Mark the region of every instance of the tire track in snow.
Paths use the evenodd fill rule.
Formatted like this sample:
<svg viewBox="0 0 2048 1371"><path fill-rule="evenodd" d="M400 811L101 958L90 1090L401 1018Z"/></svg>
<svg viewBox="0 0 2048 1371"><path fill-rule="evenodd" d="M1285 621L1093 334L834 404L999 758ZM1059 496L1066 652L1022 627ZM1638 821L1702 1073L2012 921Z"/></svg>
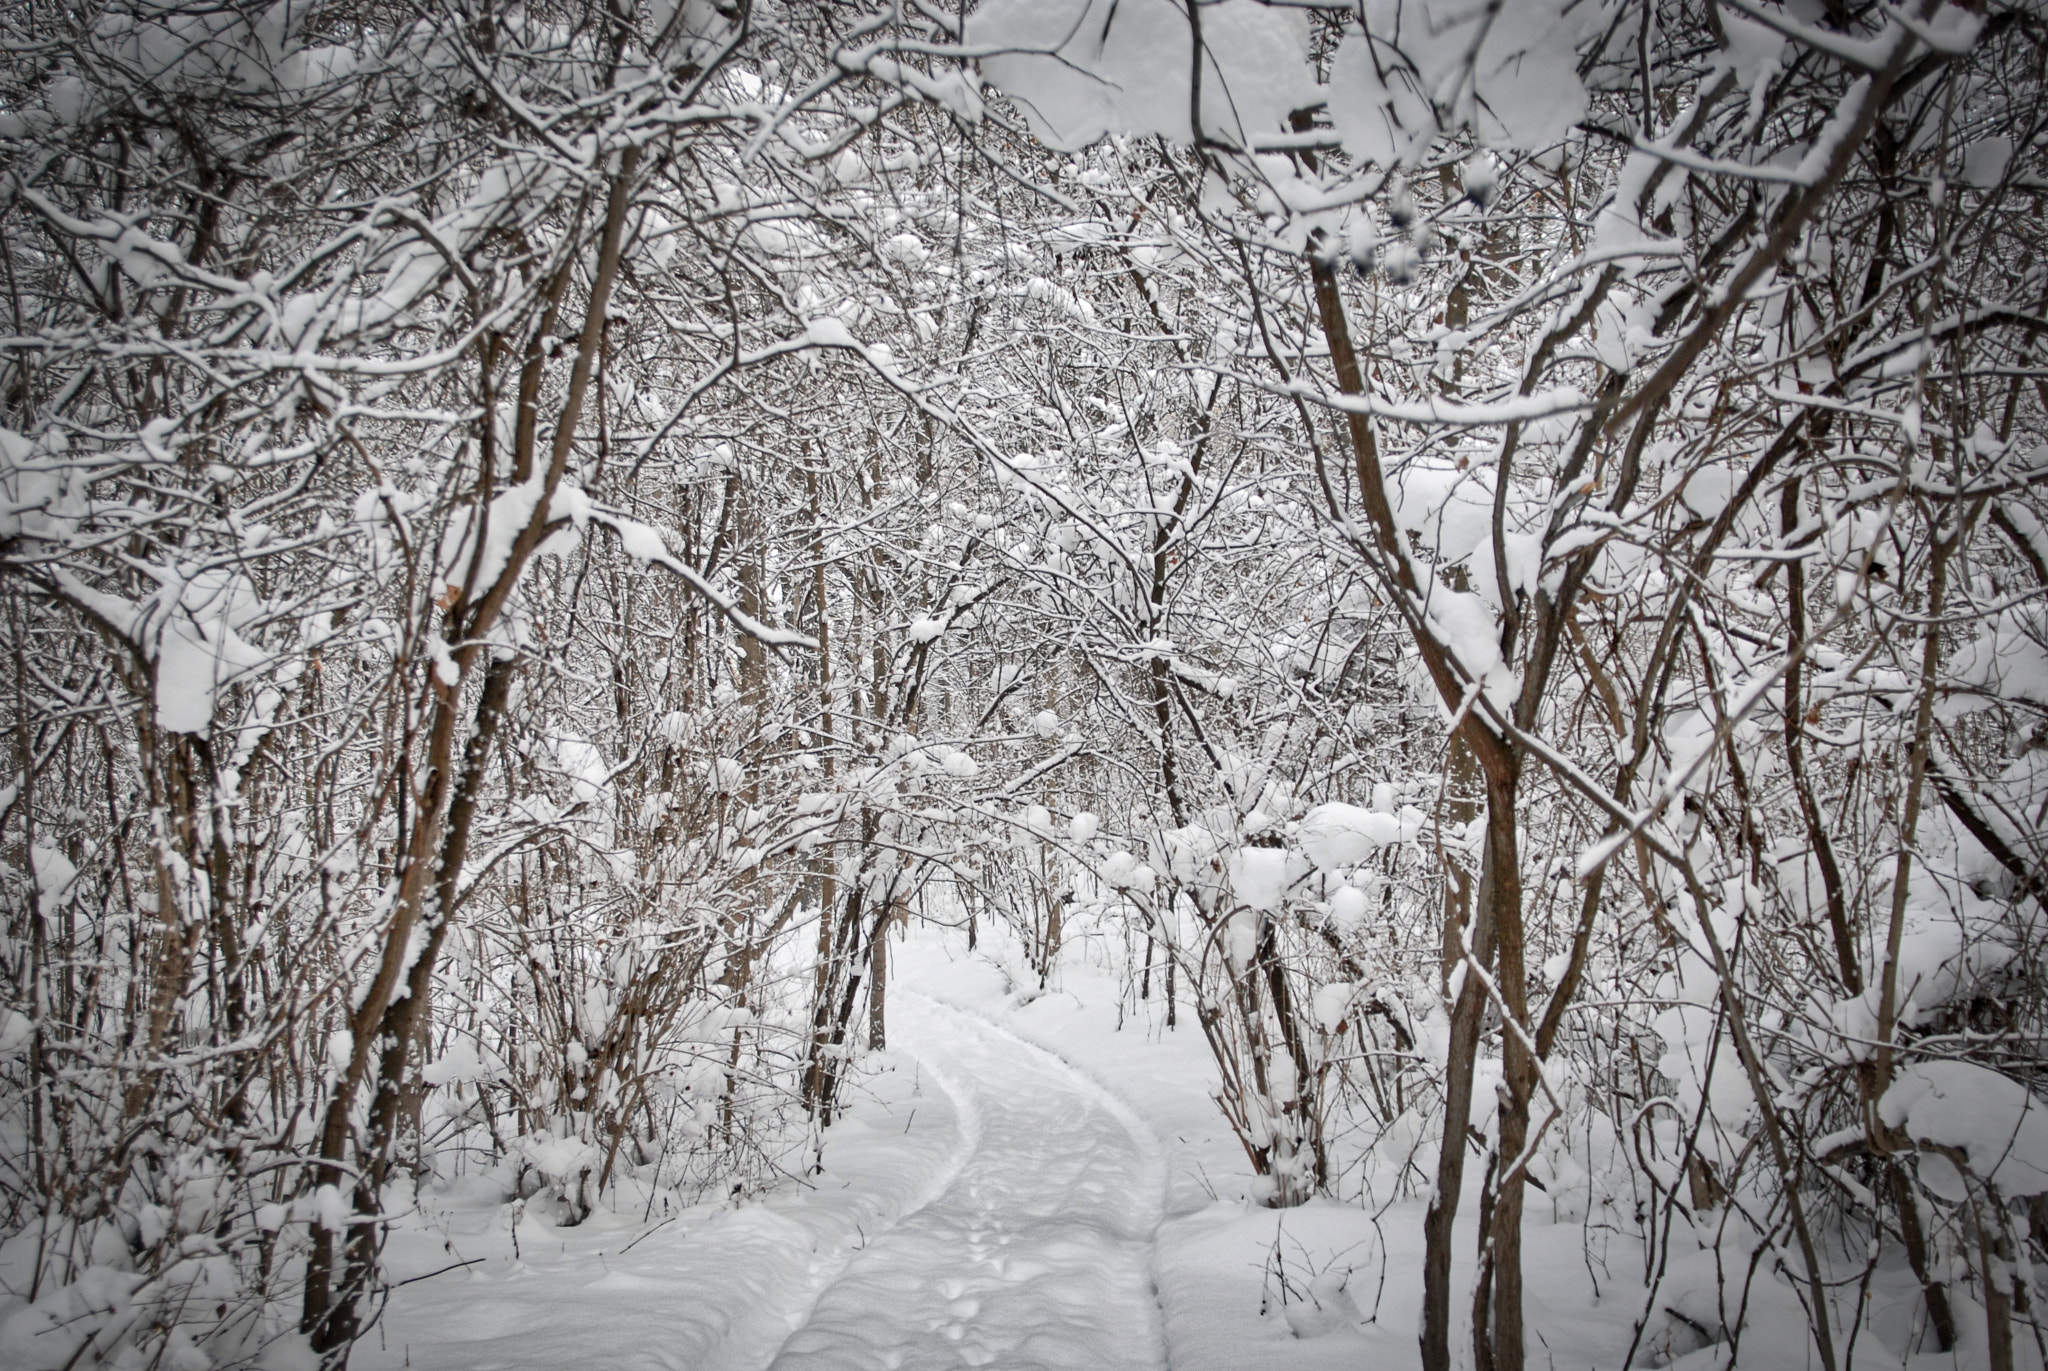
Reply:
<svg viewBox="0 0 2048 1371"><path fill-rule="evenodd" d="M1164 1341L1150 1258L1163 1207L1164 1169L1160 1144L1124 1104L1066 1061L971 1013L906 992L902 1040L978 1123L974 1148L941 1194L855 1254L772 1364L775 1371L863 1371L997 1365L1005 1368L1164 1367Z"/></svg>

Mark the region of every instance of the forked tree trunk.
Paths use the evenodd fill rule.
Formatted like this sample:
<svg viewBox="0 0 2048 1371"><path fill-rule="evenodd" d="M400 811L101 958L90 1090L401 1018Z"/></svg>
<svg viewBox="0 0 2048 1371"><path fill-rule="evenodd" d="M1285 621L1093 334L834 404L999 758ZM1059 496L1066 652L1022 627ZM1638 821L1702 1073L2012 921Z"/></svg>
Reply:
<svg viewBox="0 0 2048 1371"><path fill-rule="evenodd" d="M405 1081L405 1062L415 1030L398 995L399 985L430 981L452 909L442 902L461 872L456 846L467 845L462 786L453 774L463 713L461 685L509 602L526 564L547 534L548 505L565 476L596 362L612 286L616 277L641 149L623 150L617 171L610 179L594 277L566 393L550 443L540 496L526 525L516 533L503 567L488 585L459 586L447 607L458 675L454 686L433 675L428 686L428 733L416 770L399 783L416 785L413 832L399 857L397 883L374 974L349 1017L350 1060L333 1087L321 1123L314 1186L352 1185L354 1210L340 1272L336 1272L336 1233L318 1220L313 1221L300 1324L327 1371L340 1371L362 1326L360 1308L375 1284L382 1209L379 1191L388 1167ZM479 783L489 759L496 709L474 721L464 751L464 774ZM523 415L514 468L533 469L537 438ZM375 1090L367 1125L358 1136L352 1115L364 1089ZM413 937L423 923L428 929L427 945L413 956Z"/></svg>
<svg viewBox="0 0 2048 1371"><path fill-rule="evenodd" d="M1424 1371L1447 1371L1452 1365L1450 1348L1453 1229L1462 1189L1471 1115L1474 1074L1487 997L1482 980L1466 966L1450 975L1457 988L1452 1000L1445 1086L1443 1141L1439 1156L1436 1181L1424 1218L1423 1318L1420 1339ZM1477 900L1458 910L1459 955L1484 968L1491 960L1495 935L1488 859L1484 859Z"/></svg>

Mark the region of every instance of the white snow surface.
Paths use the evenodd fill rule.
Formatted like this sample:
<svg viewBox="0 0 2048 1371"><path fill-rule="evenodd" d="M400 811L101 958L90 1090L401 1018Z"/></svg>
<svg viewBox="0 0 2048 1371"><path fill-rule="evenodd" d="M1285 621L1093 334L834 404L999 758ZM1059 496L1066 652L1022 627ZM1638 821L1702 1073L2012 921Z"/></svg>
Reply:
<svg viewBox="0 0 2048 1371"><path fill-rule="evenodd" d="M1993 1183L2008 1199L2048 1193L2048 1108L2021 1083L1980 1065L1960 1060L1914 1063L1903 1068L1877 1105L1880 1118L1889 1126L1903 1128L1916 1144L1953 1149L1963 1155L1974 1174Z"/></svg>
<svg viewBox="0 0 2048 1371"><path fill-rule="evenodd" d="M771 1364L778 1371L852 1371L856 1368L1141 1368L1165 1365L1159 1309L1152 1293L1148 1261L1164 1195L1158 1145L1132 1116L1061 1060L972 1015L921 997L904 996L892 1005L907 1044L944 1080L973 1123L970 1146L944 1193L862 1249Z"/></svg>
<svg viewBox="0 0 2048 1371"><path fill-rule="evenodd" d="M1427 818L1413 807L1405 807L1400 814L1382 813L1334 801L1313 807L1300 822L1296 837L1303 851L1320 870L1329 871L1361 864L1383 846L1416 839Z"/></svg>
<svg viewBox="0 0 2048 1371"><path fill-rule="evenodd" d="M1484 145L1539 149L1562 137L1583 113L1588 99L1577 75L1574 49L1594 8L1545 0L1513 0L1490 6L1463 5L1454 0L1428 0L1424 3L1373 0L1363 8L1370 34L1347 35L1332 64L1328 97L1331 116L1352 154L1385 166L1417 157L1438 130L1470 121ZM1388 61L1388 50L1399 51L1406 61Z"/></svg>
<svg viewBox="0 0 2048 1371"><path fill-rule="evenodd" d="M1165 1028L1158 982L1142 1002L1126 977L1091 962L1085 918L1080 920L1046 990L1000 930L984 927L979 951L967 954L962 933L922 928L891 952L890 1051L862 1059L843 1116L828 1130L822 1173L788 1178L766 1196L643 1219L639 1203L610 1199L580 1228L554 1228L532 1209L519 1228L524 1260L513 1259L501 1186L433 1190L388 1248L391 1274L400 1281L468 1260L476 1264L398 1288L380 1327L351 1358L358 1370L598 1367L679 1371L843 1371L872 1367L1165 1368L1181 1371L1401 1371L1418 1365L1422 1192L1389 1189L1401 1160L1426 1139L1400 1124L1345 1164L1344 1195L1279 1212L1262 1207L1242 1149L1210 1097L1216 1070L1184 997L1178 1029ZM1636 1200L1587 1175L1555 1135L1536 1164L1549 1189L1531 1192L1524 1239L1531 1339L1556 1366L1618 1367L1644 1307L1640 1244L1615 1234L1586 1249L1588 1220L1605 1229ZM1698 1347L1685 1322L1716 1318L1713 1253L1679 1234L1645 1339L1655 1366ZM1811 1371L1803 1318L1789 1286L1765 1278L1751 1291L1744 1371ZM1870 1292L1869 1321L1885 1365L1897 1365L1918 1309L1910 1274L1893 1261ZM1453 1308L1469 1308L1477 1167L1459 1214ZM1374 1177L1361 1205L1354 1168L1372 1157ZM1938 1359L1910 1358L1911 1371L1932 1371ZM1333 993L1318 1014L1343 1013Z"/></svg>
<svg viewBox="0 0 2048 1371"><path fill-rule="evenodd" d="M1280 848L1245 847L1233 854L1229 863L1229 876L1232 892L1249 908L1271 912L1277 911L1294 877L1302 873L1293 869L1299 859L1290 860L1291 854Z"/></svg>
<svg viewBox="0 0 2048 1371"><path fill-rule="evenodd" d="M463 1189L425 1198L420 1219L394 1236L388 1260L397 1279L426 1276L461 1260L477 1263L398 1290L378 1335L357 1348L350 1361L358 1368L444 1368L448 1371L599 1366L621 1371L765 1367L862 1245L944 1192L972 1144L971 1126L944 1088L912 1059L892 1055L830 1132L823 1173L736 1208L712 1202L683 1211L662 1228L654 1229L638 1209L598 1212L581 1227L557 1229L533 1211L519 1225L516 1257L499 1195L475 1203Z"/></svg>
<svg viewBox="0 0 2048 1371"><path fill-rule="evenodd" d="M629 1253L620 1249L645 1230L634 1215L600 1216L579 1229L554 1230L529 1217L521 1231L525 1262L492 1255L475 1267L412 1287L394 1303L381 1349L363 1348L358 1364L471 1369L583 1365L844 1371L860 1368L1141 1368L1165 1366L1164 1339L1149 1266L1165 1188L1159 1144L1127 1108L1062 1060L971 1013L904 991L891 1002L891 1036L900 1046L880 1081L831 1129L823 1174L739 1209L686 1213L680 1233L652 1233ZM451 1253L508 1248L501 1222L467 1213L449 1222ZM420 1265L430 1271L452 1259L411 1234Z"/></svg>

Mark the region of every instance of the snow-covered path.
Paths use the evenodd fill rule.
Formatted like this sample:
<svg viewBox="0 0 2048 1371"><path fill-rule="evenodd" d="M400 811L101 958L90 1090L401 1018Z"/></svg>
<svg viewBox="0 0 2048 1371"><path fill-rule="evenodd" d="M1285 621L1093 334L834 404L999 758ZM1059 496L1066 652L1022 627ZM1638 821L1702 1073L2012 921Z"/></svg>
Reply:
<svg viewBox="0 0 2048 1371"><path fill-rule="evenodd" d="M1327 1199L1282 1212L1258 1207L1241 1148L1209 1096L1216 1067L1197 1029L1164 1030L1156 1002L1133 1011L1122 978L1076 959L1052 993L1031 993L1014 957L966 954L957 937L931 933L898 949L889 1006L890 1052L863 1056L825 1143L824 1166L736 1204L710 1199L650 1222L644 1192L608 1202L575 1229L530 1212L512 1248L505 1167L423 1189L420 1217L399 1226L386 1253L397 1287L383 1321L352 1355L354 1371L852 1371L973 1367L1153 1371L1171 1363L1175 1371L1414 1371L1422 1253L1420 1200L1374 1209ZM1642 1304L1615 1244L1605 1299L1589 1287L1581 1216L1532 1206L1524 1247L1538 1335L1557 1365L1618 1366ZM1283 1304L1282 1267L1296 1302L1313 1279L1337 1272L1363 1319L1299 1338ZM1472 1251L1476 1194L1461 1220L1459 1248ZM1787 1336L1785 1367L1798 1371L1804 1337ZM1744 1363L1778 1364L1745 1344Z"/></svg>
<svg viewBox="0 0 2048 1371"><path fill-rule="evenodd" d="M786 1342L772 1364L776 1371L843 1371L996 1365L1006 1369L1164 1367L1164 1345L1151 1271L1152 1243L1161 1219L1164 1178L1157 1143L1129 1111L1060 1059L968 1013L905 992L891 1007L891 1044L917 1057L955 1100L967 1154L944 1192L864 1247L819 1297L806 1322Z"/></svg>

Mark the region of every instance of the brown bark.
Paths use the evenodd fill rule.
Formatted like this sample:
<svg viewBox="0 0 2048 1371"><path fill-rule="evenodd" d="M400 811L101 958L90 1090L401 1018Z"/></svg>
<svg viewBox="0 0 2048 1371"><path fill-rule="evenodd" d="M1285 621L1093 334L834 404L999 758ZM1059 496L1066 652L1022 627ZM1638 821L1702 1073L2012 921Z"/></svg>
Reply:
<svg viewBox="0 0 2048 1371"><path fill-rule="evenodd" d="M1450 1039L1446 1066L1443 1140L1435 1183L1424 1218L1424 1301L1421 1343L1423 1365L1429 1371L1450 1367L1452 1232L1462 1188L1471 1111L1474 1070L1487 996L1480 978L1466 969L1459 981L1450 1016ZM1492 920L1493 902L1483 874L1476 906L1461 925L1460 956L1468 943L1471 960L1482 966L1491 960L1495 935Z"/></svg>
<svg viewBox="0 0 2048 1371"><path fill-rule="evenodd" d="M1860 961L1848 921L1845 889L1830 837L1805 768L1803 742L1805 722L1802 661L1795 657L1787 670L1784 687L1785 706L1784 741L1788 770L1823 884L1827 916L1843 986L1851 996L1862 992ZM1789 650L1798 650L1806 637L1803 561L1793 560L1787 564L1787 586ZM1786 481L1781 501L1781 527L1788 538L1799 526L1799 484L1796 478Z"/></svg>
<svg viewBox="0 0 2048 1371"><path fill-rule="evenodd" d="M1521 1371L1525 1360L1521 1235L1525 1193L1522 1153L1528 1141L1530 1105L1537 1088L1537 1064L1525 1035L1529 1026L1514 786L1489 786L1486 873L1482 886L1490 897L1496 941L1497 984L1505 1014L1513 1021L1502 1029L1502 1043L1505 1098L1501 1101L1498 1156L1499 1180L1488 1236L1493 1276L1490 1353L1493 1371Z"/></svg>
<svg viewBox="0 0 2048 1371"><path fill-rule="evenodd" d="M1919 1203L1913 1178L1895 1160L1887 1164L1891 1190L1909 1263L1922 1289L1930 1324L1936 1334L1937 1350L1946 1352L1955 1348L1957 1333L1953 1313L1947 1296L1946 1285L1935 1273L1921 1220Z"/></svg>
<svg viewBox="0 0 2048 1371"><path fill-rule="evenodd" d="M881 1051L886 1047L887 931L893 915L886 905L871 939L869 966L869 1015L868 1035L870 1050Z"/></svg>
<svg viewBox="0 0 2048 1371"><path fill-rule="evenodd" d="M413 824L399 859L398 881L376 971L347 1023L352 1053L330 1096L321 1126L315 1186L338 1186L353 1178L357 1221L348 1234L345 1272L335 1282L335 1233L314 1223L300 1323L328 1369L346 1366L348 1348L361 1329L359 1307L374 1281L379 1224L377 1188L388 1162L392 1120L402 1084L378 1068L404 1060L402 1037L373 1065L401 979L432 976L433 959L424 951L408 962L414 930L429 913L430 897L439 887L454 782L453 765L461 713L460 683L510 598L529 558L548 533L548 506L565 473L590 383L621 247L640 150L628 147L611 182L590 300L564 403L553 436L541 495L527 524L515 538L504 567L489 587L461 587L445 611L460 626L447 637L466 644L453 655L460 675L454 687L435 676L430 680L431 720L418 774L423 778L412 797ZM355 1165L349 1165L353 1107L363 1088L374 1084L379 1091L370 1126L357 1142Z"/></svg>
<svg viewBox="0 0 2048 1371"><path fill-rule="evenodd" d="M1437 1181L1425 1216L1424 1303L1420 1340L1424 1371L1450 1371L1452 1232L1462 1186L1474 1071L1488 997L1480 977L1466 970L1452 1008L1445 1090L1444 1142L1439 1159ZM1344 410L1359 498L1370 523L1369 561L1409 621L1414 644L1441 697L1455 711L1464 701L1465 685L1456 666L1420 620L1416 602L1426 589L1407 555L1386 491L1370 417L1356 408ZM1367 393L1332 266L1325 263L1310 264L1319 319L1341 394L1363 398ZM1468 957L1482 971L1491 966L1498 931L1494 918L1507 907L1497 892L1494 866L1502 854L1490 835L1485 853L1477 908L1468 926L1446 931L1446 956ZM1512 826L1515 761L1506 743L1483 725L1474 709L1464 708L1456 733L1485 777L1489 798L1504 795L1509 806L1502 821ZM1515 1312L1519 1347L1519 1273L1507 1301ZM1514 918L1520 919L1518 872L1505 873L1515 893ZM1499 1365L1496 1371L1520 1371L1520 1360Z"/></svg>

